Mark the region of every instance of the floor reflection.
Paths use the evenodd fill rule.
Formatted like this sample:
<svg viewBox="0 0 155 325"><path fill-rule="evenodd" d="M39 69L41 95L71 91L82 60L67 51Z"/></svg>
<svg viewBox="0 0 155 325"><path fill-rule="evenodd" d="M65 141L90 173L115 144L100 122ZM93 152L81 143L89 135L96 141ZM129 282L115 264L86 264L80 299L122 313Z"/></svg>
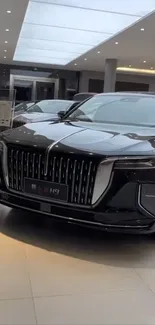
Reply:
<svg viewBox="0 0 155 325"><path fill-rule="evenodd" d="M132 268L135 267L144 267L155 268L155 244L153 236L136 236L115 234L107 234L103 232L84 228L78 227L72 225L53 222L51 219L35 214L14 209L10 209L0 205L1 216L0 221L0 231L4 234L19 241L38 247L42 249L84 260L102 264Z"/></svg>

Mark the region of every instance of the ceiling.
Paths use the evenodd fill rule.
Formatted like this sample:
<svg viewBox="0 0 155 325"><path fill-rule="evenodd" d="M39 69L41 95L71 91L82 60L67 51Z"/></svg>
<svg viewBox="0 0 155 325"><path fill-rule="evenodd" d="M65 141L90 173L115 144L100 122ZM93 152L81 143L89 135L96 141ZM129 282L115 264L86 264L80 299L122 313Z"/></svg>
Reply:
<svg viewBox="0 0 155 325"><path fill-rule="evenodd" d="M123 0L54 0L6 0L0 2L0 63L8 64L13 63L19 65L26 65L54 67L60 67L65 69L78 70L104 71L105 58L118 58L118 68L123 71L123 69L131 71L135 69L147 70L151 74L155 73L155 44L154 40L155 12L155 0L148 0L147 2L139 0L131 0L127 2Z"/></svg>

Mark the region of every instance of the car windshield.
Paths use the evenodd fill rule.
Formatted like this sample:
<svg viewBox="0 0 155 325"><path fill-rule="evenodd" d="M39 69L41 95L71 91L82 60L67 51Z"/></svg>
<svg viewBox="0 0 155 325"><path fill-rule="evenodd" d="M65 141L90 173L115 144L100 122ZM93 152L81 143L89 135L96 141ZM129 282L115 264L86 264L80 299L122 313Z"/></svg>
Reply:
<svg viewBox="0 0 155 325"><path fill-rule="evenodd" d="M15 112L21 111L21 110L25 111L33 105L35 104L32 102L28 102L30 103L21 103L16 106L15 107Z"/></svg>
<svg viewBox="0 0 155 325"><path fill-rule="evenodd" d="M148 95L144 96L136 95L113 95L107 94L109 95L101 95L95 96L87 101L78 108L71 113L67 118L67 120L82 121L92 122L99 123L108 123L119 124L134 125L155 126L155 96Z"/></svg>
<svg viewBox="0 0 155 325"><path fill-rule="evenodd" d="M61 111L65 111L71 106L73 102L72 101L62 100L43 100L34 105L26 111L29 113L37 112L42 113L46 113L57 114Z"/></svg>

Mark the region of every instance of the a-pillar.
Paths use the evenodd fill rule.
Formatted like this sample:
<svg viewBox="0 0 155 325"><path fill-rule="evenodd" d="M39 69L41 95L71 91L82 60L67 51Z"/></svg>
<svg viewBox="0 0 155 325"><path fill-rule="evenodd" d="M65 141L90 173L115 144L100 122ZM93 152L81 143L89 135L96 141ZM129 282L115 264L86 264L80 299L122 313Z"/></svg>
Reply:
<svg viewBox="0 0 155 325"><path fill-rule="evenodd" d="M117 60L115 59L106 59L105 65L105 69L104 84L104 92L115 92L116 75L117 64Z"/></svg>

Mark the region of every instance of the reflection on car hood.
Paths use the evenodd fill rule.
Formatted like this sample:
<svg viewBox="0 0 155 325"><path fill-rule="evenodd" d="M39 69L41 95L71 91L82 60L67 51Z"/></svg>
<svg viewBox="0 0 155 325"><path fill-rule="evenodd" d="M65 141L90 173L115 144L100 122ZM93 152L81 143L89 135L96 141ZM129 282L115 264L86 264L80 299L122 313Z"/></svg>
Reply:
<svg viewBox="0 0 155 325"><path fill-rule="evenodd" d="M40 122L45 121L54 120L58 119L58 115L57 114L45 113L24 113L22 114L21 114L17 116L15 116L14 120L23 122L27 123L34 122Z"/></svg>
<svg viewBox="0 0 155 325"><path fill-rule="evenodd" d="M10 143L17 143L21 145L29 145L46 148L52 144L54 145L52 150L59 150L62 152L79 153L96 154L108 156L117 155L155 155L155 128L140 127L117 125L88 123L80 122L69 122L64 122L51 123L49 122L27 124L16 129L6 131L1 134L1 139Z"/></svg>

